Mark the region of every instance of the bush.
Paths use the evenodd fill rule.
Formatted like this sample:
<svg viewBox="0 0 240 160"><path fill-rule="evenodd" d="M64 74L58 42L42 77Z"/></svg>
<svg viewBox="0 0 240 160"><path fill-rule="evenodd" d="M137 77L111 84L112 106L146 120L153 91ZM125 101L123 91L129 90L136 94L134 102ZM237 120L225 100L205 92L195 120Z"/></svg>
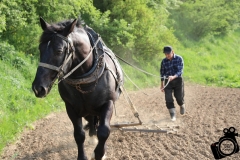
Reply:
<svg viewBox="0 0 240 160"><path fill-rule="evenodd" d="M5 42L0 42L0 60L6 61L10 61L12 59L10 58L14 56L12 55L17 53L17 52L14 47L14 46L11 45Z"/></svg>
<svg viewBox="0 0 240 160"><path fill-rule="evenodd" d="M209 35L226 35L230 31L235 29L239 27L240 18L238 10L239 10L240 4L239 2L226 0L220 0L216 1L210 0L197 0L199 1L186 0L176 9L171 10L170 22L170 26L174 26L175 31L176 29L176 34L179 38L184 39L199 40Z"/></svg>

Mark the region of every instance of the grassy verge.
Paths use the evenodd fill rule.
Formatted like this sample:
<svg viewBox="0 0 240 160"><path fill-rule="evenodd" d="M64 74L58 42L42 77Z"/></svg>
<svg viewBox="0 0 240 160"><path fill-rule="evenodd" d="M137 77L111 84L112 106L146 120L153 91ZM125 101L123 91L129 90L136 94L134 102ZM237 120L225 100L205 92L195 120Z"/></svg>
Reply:
<svg viewBox="0 0 240 160"><path fill-rule="evenodd" d="M136 65L133 66L135 66L149 73L150 74L146 74L142 72L137 69L133 68L133 67L126 64L122 64L122 67L125 74L124 75L124 86L129 90L135 90L152 87L160 84L159 66L155 67L150 63L145 63L145 64L140 66ZM153 75L148 75L151 74Z"/></svg>
<svg viewBox="0 0 240 160"><path fill-rule="evenodd" d="M51 93L47 98L41 99L37 99L31 89L31 84L34 77L36 67L35 66L36 63L29 58L24 57L24 54L13 53L15 54L10 56L9 55L8 59L4 58L5 59L0 60L0 94L1 92L0 101L1 106L0 111L0 153L6 145L14 141L18 134L22 132L25 127L31 129L33 128L32 123L33 122L45 116L51 112L61 110L63 109L63 105L57 92L57 87L55 87Z"/></svg>
<svg viewBox="0 0 240 160"><path fill-rule="evenodd" d="M209 40L202 41L201 43L189 45L187 45L192 47L190 48L179 49L179 52L183 57L185 61L184 77L189 81L206 85L210 85L225 87L229 87L240 88L240 57L239 50L240 52L239 40L240 32L235 32L226 37Z"/></svg>

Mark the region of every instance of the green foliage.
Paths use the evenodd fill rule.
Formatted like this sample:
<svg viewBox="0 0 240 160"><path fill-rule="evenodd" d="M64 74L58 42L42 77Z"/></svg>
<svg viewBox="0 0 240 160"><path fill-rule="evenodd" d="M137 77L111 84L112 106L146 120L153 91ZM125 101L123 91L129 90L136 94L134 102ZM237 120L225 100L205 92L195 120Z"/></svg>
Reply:
<svg viewBox="0 0 240 160"><path fill-rule="evenodd" d="M5 24L4 30L1 35L2 40L7 41L11 44L18 50L28 53L34 48L32 44L32 42L36 42L36 38L38 34L38 29L36 25L36 17L37 17L35 8L34 4L36 3L36 0L19 1L15 0L10 1L6 0L3 0L1 4L4 6L1 11L3 17L7 17L3 23L4 24ZM36 50L36 46L35 44L35 48Z"/></svg>
<svg viewBox="0 0 240 160"><path fill-rule="evenodd" d="M137 57L141 59L150 60L156 57L162 49L162 45L170 44L174 45L178 43L177 39L174 36L171 29L167 28L165 24L168 16L168 12L166 12L165 8L166 4L161 1L157 1L135 0L136 1L128 0L123 1L121 0L104 0L100 1L94 1L94 5L104 13L109 13L109 23L106 23L103 29L100 30L100 34L104 37L104 39L111 49L112 48L117 53L129 58Z"/></svg>
<svg viewBox="0 0 240 160"><path fill-rule="evenodd" d="M240 88L240 72L239 68L240 60L239 62L240 57L238 53L240 48L238 44L239 44L239 40L240 32L238 31L223 37L213 38L211 40L207 39L197 43L189 43L185 42L185 46L191 46L188 48L183 48L179 49L179 53L183 56L185 64L184 73L184 77L189 81L202 84L219 86ZM211 43L208 42L211 41Z"/></svg>
<svg viewBox="0 0 240 160"><path fill-rule="evenodd" d="M209 35L223 35L227 34L231 30L233 30L239 27L240 15L239 11L240 3L236 0L217 0L219 1L211 0L194 0L196 1L188 0L182 0L183 3L177 8L171 9L171 15L170 19L172 23L169 24L175 27L177 36L181 39L186 39L199 40Z"/></svg>
<svg viewBox="0 0 240 160"><path fill-rule="evenodd" d="M117 20L118 19L113 20L110 24L109 20L110 21L109 17L110 11L106 11L108 12L102 13L100 18L96 17L90 24L90 26L100 34L102 38L105 42L114 52L119 54L120 55L130 50L134 47L134 41L136 37L131 33L133 29L131 26L129 26L127 22L123 19Z"/></svg>
<svg viewBox="0 0 240 160"><path fill-rule="evenodd" d="M27 54L32 54L36 55L36 53L38 46L38 42L40 35L42 31L39 25L39 17L41 16L49 22L55 22L66 19L70 19L77 18L80 14L84 14L89 13L87 14L91 15L95 14L94 9L91 3L91 1L87 0L78 1L76 0L67 1L57 0L52 1L46 0L30 0L20 1L14 0L10 1L6 0L2 0L4 1L0 4L0 16L1 20L0 27L1 39L7 42L12 45L18 50L23 52Z"/></svg>
<svg viewBox="0 0 240 160"><path fill-rule="evenodd" d="M42 0L44 1L38 1L37 6L36 4L37 10L37 14L42 17L49 22L57 22L65 19L69 19L78 18L76 17L80 14L80 10L84 10L85 8L83 7L87 7L90 6L90 2L85 0L80 1L74 0L69 1L59 0L55 0L51 1L47 0ZM86 5L87 4L89 5Z"/></svg>
<svg viewBox="0 0 240 160"><path fill-rule="evenodd" d="M7 15L3 14L4 7L5 8L7 7L2 3L0 3L0 33L4 31L6 28L5 29L6 25L6 16Z"/></svg>
<svg viewBox="0 0 240 160"><path fill-rule="evenodd" d="M14 46L7 44L9 43L4 42L2 43L0 43L0 60L6 61L10 61L10 60L16 52Z"/></svg>

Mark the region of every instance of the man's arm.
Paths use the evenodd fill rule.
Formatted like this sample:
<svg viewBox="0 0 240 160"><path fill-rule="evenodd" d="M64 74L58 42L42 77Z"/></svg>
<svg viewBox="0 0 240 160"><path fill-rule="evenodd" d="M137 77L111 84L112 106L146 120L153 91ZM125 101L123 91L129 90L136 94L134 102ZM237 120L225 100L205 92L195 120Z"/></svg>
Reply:
<svg viewBox="0 0 240 160"><path fill-rule="evenodd" d="M179 77L181 76L183 72L184 62L182 57L179 57L179 59L177 63L177 71L176 76Z"/></svg>
<svg viewBox="0 0 240 160"><path fill-rule="evenodd" d="M163 90L164 84L164 77L163 79L164 73L163 60L162 60L160 68L160 78L161 80L160 89L163 93L164 92L164 88Z"/></svg>
<svg viewBox="0 0 240 160"><path fill-rule="evenodd" d="M160 78L162 82L164 80L163 76L165 75L164 70L164 64L163 59L160 66Z"/></svg>

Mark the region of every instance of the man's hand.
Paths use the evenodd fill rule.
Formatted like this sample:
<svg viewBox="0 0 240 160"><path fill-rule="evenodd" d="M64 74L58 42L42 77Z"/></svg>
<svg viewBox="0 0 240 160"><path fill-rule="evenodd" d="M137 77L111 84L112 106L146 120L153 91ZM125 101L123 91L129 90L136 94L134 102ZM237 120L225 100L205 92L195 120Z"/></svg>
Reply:
<svg viewBox="0 0 240 160"><path fill-rule="evenodd" d="M161 92L165 92L164 91L163 83L162 82L160 88Z"/></svg>
<svg viewBox="0 0 240 160"><path fill-rule="evenodd" d="M163 87L160 88L161 92L165 92Z"/></svg>
<svg viewBox="0 0 240 160"><path fill-rule="evenodd" d="M178 77L175 75L174 76L170 76L168 77L170 80L171 81L175 79L176 78Z"/></svg>

